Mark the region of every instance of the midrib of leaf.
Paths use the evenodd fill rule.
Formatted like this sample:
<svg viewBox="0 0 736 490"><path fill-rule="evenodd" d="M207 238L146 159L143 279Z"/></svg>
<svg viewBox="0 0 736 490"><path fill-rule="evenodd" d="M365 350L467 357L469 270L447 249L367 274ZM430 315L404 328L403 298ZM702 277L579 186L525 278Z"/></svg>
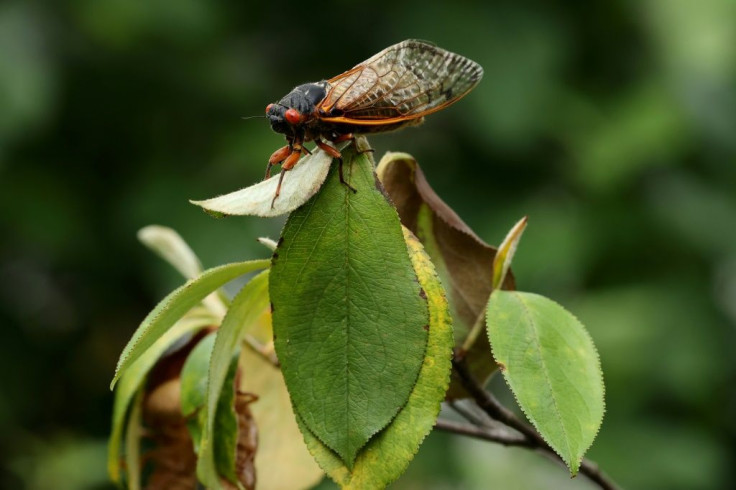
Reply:
<svg viewBox="0 0 736 490"><path fill-rule="evenodd" d="M534 344L541 361L543 374L546 385L550 392L555 412L565 435L565 443L568 455L572 454L569 442L569 435L559 407L556 395L552 385L546 360L542 352L542 348L539 342L539 330L536 322L527 304L521 296L512 292L522 306L524 313L529 319L531 325L534 330Z"/></svg>
<svg viewBox="0 0 736 490"><path fill-rule="evenodd" d="M348 192L345 192L344 200L345 202L345 217L346 235L348 243L345 249L345 268L346 272L345 277L345 292L344 296L345 300L346 321L346 325L348 349L345 349L346 355L345 364L346 378L346 394L345 403L346 407L350 402L350 361L352 346L350 342L350 317L351 305L348 298L350 277L350 258L349 256L351 247L350 230L350 201ZM346 417L346 433L350 434L350 416ZM348 180L352 173L352 165L348 165Z"/></svg>

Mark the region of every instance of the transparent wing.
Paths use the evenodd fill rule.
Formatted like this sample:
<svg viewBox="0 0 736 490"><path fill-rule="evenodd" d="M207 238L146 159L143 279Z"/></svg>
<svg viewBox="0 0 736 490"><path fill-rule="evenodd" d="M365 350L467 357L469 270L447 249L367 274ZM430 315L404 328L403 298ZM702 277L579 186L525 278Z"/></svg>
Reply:
<svg viewBox="0 0 736 490"><path fill-rule="evenodd" d="M468 93L482 79L483 71L480 65L466 58L422 41L408 40L389 47L350 70L328 81L329 87L327 95L319 107L323 121L348 122L358 124L380 124L422 117L450 105Z"/></svg>

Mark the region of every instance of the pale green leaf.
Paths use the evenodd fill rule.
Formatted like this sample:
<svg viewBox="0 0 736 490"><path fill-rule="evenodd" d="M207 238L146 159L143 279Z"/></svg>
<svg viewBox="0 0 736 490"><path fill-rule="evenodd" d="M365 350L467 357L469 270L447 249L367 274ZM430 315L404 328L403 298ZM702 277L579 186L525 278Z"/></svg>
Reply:
<svg viewBox="0 0 736 490"><path fill-rule="evenodd" d="M240 276L256 270L268 268L270 264L269 260L256 260L229 264L207 270L196 278L189 281L171 293L154 308L143 321L125 347L119 359L115 374L111 384L111 390L123 372L159 338L179 319L188 311L204 299L208 294L232 280Z"/></svg>
<svg viewBox="0 0 736 490"><path fill-rule="evenodd" d="M284 177L279 197L273 200L280 176L277 174L268 179L243 189L224 195L201 201L192 200L191 203L200 206L206 211L219 216L238 215L252 215L264 217L271 217L286 214L294 210L303 204L317 192L325 180L333 158L320 149L316 149L312 154L301 159L294 168L288 171Z"/></svg>
<svg viewBox="0 0 736 490"><path fill-rule="evenodd" d="M202 266L198 258L181 236L173 228L157 225L149 225L139 230L137 235L139 240L173 267L187 279L193 279L202 273ZM224 298L218 290L209 295L202 300L205 306L220 317L224 316L226 309Z"/></svg>
<svg viewBox="0 0 736 490"><path fill-rule="evenodd" d="M156 253L183 275L186 279L192 279L198 276L202 271L202 265L197 257L188 245L176 231L168 227L157 225L149 225L139 230L137 235L139 240L150 249Z"/></svg>
<svg viewBox="0 0 736 490"><path fill-rule="evenodd" d="M488 335L496 361L523 411L542 436L561 457L575 476L585 452L591 445L601 425L604 412L604 387L598 355L593 342L583 326L574 316L552 300L535 294L497 290L492 293L487 312Z"/></svg>
<svg viewBox="0 0 736 490"><path fill-rule="evenodd" d="M428 344L422 367L417 381L406 404L389 426L377 434L359 454L351 471L336 455L304 427L305 439L312 454L328 475L344 488L357 489L383 489L402 474L415 455L422 441L433 428L449 383L453 342L452 324L445 293L429 258L415 237L407 233L407 242L411 251L412 261L421 285L427 295L430 319Z"/></svg>
<svg viewBox="0 0 736 490"><path fill-rule="evenodd" d="M206 415L206 422L200 448L197 470L198 479L210 488L220 488L219 474L235 482L234 473L230 473L229 466L224 471L221 460L230 454L222 454L230 449L220 445L221 438L231 436L225 433L230 430L227 426L227 420L220 417L218 404L223 397L223 390L231 381L228 374L232 364L231 360L233 355L239 352L240 344L244 334L257 323L265 305L268 301L268 271L264 271L247 283L235 297L216 335L210 363L205 411ZM233 430L237 437L237 424Z"/></svg>
<svg viewBox="0 0 736 490"><path fill-rule="evenodd" d="M339 181L337 164L333 167L321 191L311 200L291 214L284 228L280 244L273 258L270 289L276 350L296 412L312 432L351 466L359 450L394 418L406 401L416 381L426 347L428 318L427 304L412 268L396 210L389 204L373 171L372 162L366 154L357 155L352 145L343 152L345 178L357 193Z"/></svg>
<svg viewBox="0 0 736 490"><path fill-rule="evenodd" d="M188 334L207 326L216 324L219 320L202 307L192 310L175 324L163 335L125 371L116 390L113 411L112 430L109 442L108 453L108 471L112 480L116 482L120 482L120 443L126 420L125 416L135 393L141 389L147 374L160 358L175 342L190 338Z"/></svg>

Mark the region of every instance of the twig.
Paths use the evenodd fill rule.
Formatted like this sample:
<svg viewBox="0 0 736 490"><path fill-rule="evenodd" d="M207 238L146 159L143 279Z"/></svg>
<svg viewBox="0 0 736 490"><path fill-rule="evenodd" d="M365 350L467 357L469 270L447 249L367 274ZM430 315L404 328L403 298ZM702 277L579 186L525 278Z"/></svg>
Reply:
<svg viewBox="0 0 736 490"><path fill-rule="evenodd" d="M527 441L526 447L544 451L559 460L559 457L535 429L520 419L512 412L498 402L494 396L483 388L472 375L464 361L453 360L453 367L466 391L470 394L478 406L492 418L519 432ZM604 490L614 490L618 488L616 484L605 475L594 462L584 459L581 463L579 471ZM474 434L466 434L474 437L485 438Z"/></svg>
<svg viewBox="0 0 736 490"><path fill-rule="evenodd" d="M443 419L438 419L435 425L436 428L443 431L454 433L497 443L508 446L535 447L526 437L502 428L493 429L480 427L470 424Z"/></svg>
<svg viewBox="0 0 736 490"><path fill-rule="evenodd" d="M452 400L447 403L452 409L468 421L477 426L484 427L488 427L491 421L487 414L476 409L480 413L476 413L468 407L460 404L460 401L456 400Z"/></svg>

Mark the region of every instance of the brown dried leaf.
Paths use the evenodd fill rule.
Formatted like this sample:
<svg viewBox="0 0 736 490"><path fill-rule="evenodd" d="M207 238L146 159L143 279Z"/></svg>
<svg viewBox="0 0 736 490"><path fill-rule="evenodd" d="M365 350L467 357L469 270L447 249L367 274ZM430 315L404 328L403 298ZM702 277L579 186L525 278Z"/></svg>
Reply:
<svg viewBox="0 0 736 490"><path fill-rule="evenodd" d="M469 227L432 189L415 159L410 154L389 152L381 160L377 168L377 174L398 211L402 224L408 228L419 238L433 262L447 292L454 323L455 346L460 347L476 321L484 321L485 308L492 289L492 270L496 249L483 241ZM477 379L485 381L496 368L495 363L489 361L490 347L486 336L480 335L466 357L466 361ZM447 396L448 400L466 397L467 395L454 375ZM509 272L501 289L515 289L513 276Z"/></svg>

